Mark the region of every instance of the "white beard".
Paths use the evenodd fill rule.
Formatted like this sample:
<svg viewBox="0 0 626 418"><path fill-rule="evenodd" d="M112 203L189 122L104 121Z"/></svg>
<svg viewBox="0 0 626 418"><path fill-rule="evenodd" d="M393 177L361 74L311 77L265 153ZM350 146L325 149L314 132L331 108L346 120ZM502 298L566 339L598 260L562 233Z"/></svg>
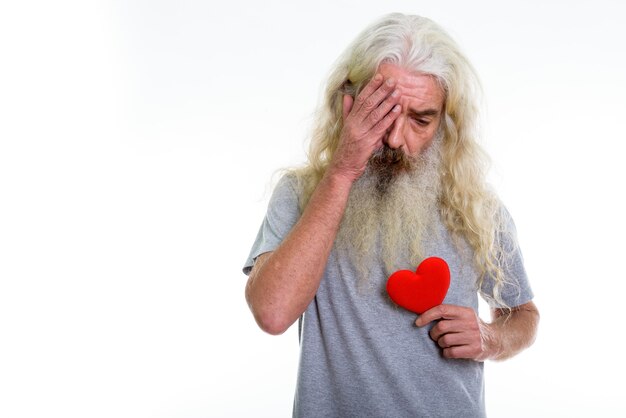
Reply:
<svg viewBox="0 0 626 418"><path fill-rule="evenodd" d="M415 268L424 257L423 244L425 238L435 236L437 232L436 224L439 218L439 200L441 189L441 155L442 135L438 133L428 148L417 157L410 160L410 167L406 170L394 171L384 167L376 169L370 164L363 175L354 183L336 240L337 249L350 257L359 272L361 281L367 282L368 266L372 261L383 264L387 275L401 268Z"/></svg>

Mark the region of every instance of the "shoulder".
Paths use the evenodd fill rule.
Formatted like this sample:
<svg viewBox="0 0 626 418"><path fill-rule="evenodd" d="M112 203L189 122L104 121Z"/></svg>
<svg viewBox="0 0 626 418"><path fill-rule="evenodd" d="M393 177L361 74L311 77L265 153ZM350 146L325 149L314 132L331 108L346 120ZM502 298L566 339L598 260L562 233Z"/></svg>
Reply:
<svg viewBox="0 0 626 418"><path fill-rule="evenodd" d="M269 203L273 204L289 201L289 202L298 201L298 195L299 181L296 174L291 171L287 171L280 174L280 177L273 187L272 196Z"/></svg>
<svg viewBox="0 0 626 418"><path fill-rule="evenodd" d="M517 232L515 223L512 215L508 208L504 204L500 202L497 213L497 218L498 232L501 234L505 234L510 236L516 239Z"/></svg>

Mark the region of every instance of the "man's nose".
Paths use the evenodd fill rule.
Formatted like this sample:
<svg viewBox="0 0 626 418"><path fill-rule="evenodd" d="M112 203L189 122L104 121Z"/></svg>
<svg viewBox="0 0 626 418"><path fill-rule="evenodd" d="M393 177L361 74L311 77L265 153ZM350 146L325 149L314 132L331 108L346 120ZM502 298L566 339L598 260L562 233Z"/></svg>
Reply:
<svg viewBox="0 0 626 418"><path fill-rule="evenodd" d="M403 128L403 123L402 116L399 116L394 122L391 127L389 127L383 141L386 145L393 149L397 149L401 147L404 143Z"/></svg>

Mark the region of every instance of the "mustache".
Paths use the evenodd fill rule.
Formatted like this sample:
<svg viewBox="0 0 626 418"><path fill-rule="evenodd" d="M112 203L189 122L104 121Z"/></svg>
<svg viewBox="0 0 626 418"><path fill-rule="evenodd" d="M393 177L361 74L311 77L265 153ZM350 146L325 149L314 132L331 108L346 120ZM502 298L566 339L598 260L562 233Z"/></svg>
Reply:
<svg viewBox="0 0 626 418"><path fill-rule="evenodd" d="M373 169L381 169L385 168L388 169L393 168L393 171L407 169L411 167L411 162L408 156L400 149L394 149L385 144L373 153L369 161Z"/></svg>
<svg viewBox="0 0 626 418"><path fill-rule="evenodd" d="M408 156L402 150L391 148L385 144L374 152L369 161L369 165L372 172L376 173L376 188L380 197L384 196L389 189L391 184L395 181L400 173L411 171L412 164Z"/></svg>

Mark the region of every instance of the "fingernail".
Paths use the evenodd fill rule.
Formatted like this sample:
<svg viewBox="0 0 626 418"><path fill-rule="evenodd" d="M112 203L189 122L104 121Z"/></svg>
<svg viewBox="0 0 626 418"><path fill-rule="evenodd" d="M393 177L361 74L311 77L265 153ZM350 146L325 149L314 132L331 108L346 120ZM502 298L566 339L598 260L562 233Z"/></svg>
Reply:
<svg viewBox="0 0 626 418"><path fill-rule="evenodd" d="M379 73L380 74L376 74L374 78L375 81L380 81L382 79L382 75Z"/></svg>
<svg viewBox="0 0 626 418"><path fill-rule="evenodd" d="M386 81L386 84L389 86L393 86L395 82L396 81L392 78L388 78Z"/></svg>
<svg viewBox="0 0 626 418"><path fill-rule="evenodd" d="M390 95L393 97L397 97L400 93L399 89L397 89Z"/></svg>
<svg viewBox="0 0 626 418"><path fill-rule="evenodd" d="M394 112L399 112L401 108L402 107L398 104L394 106L392 110Z"/></svg>

